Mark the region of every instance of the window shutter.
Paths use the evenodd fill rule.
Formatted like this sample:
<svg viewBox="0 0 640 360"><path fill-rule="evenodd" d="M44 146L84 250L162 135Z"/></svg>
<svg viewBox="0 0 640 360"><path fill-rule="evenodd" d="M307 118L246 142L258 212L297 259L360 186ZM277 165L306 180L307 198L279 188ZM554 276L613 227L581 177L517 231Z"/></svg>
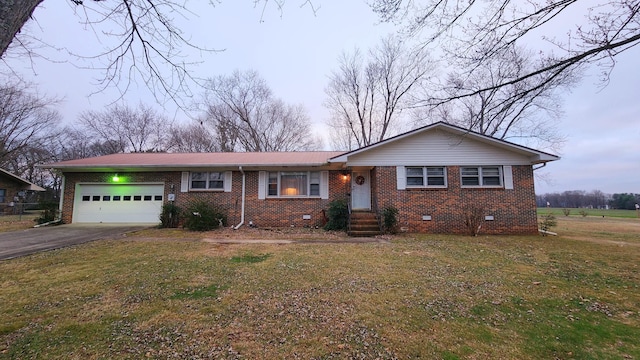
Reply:
<svg viewBox="0 0 640 360"><path fill-rule="evenodd" d="M514 189L513 177L512 170L512 166L503 166L504 185L505 189L510 189L510 190Z"/></svg>
<svg viewBox="0 0 640 360"><path fill-rule="evenodd" d="M329 172L327 171L323 171L321 172L320 183L320 195L321 199L329 199Z"/></svg>
<svg viewBox="0 0 640 360"><path fill-rule="evenodd" d="M397 178L397 189L400 190L405 190L406 188L406 171L404 166L396 166Z"/></svg>
<svg viewBox="0 0 640 360"><path fill-rule="evenodd" d="M264 200L266 197L266 184L267 172L265 171L259 171L258 194L258 199Z"/></svg>
<svg viewBox="0 0 640 360"><path fill-rule="evenodd" d="M224 192L231 192L232 190L232 171L226 171L224 175Z"/></svg>
<svg viewBox="0 0 640 360"><path fill-rule="evenodd" d="M181 179L181 192L188 192L189 188L189 172L182 172Z"/></svg>

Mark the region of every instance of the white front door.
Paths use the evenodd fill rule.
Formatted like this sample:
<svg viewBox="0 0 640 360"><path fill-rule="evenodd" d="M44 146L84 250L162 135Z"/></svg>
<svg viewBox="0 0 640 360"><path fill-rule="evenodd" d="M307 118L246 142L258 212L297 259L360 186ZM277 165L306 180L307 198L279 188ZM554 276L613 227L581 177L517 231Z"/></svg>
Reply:
<svg viewBox="0 0 640 360"><path fill-rule="evenodd" d="M357 210L371 210L371 195L370 170L355 170L352 172L351 183L351 187L352 209Z"/></svg>

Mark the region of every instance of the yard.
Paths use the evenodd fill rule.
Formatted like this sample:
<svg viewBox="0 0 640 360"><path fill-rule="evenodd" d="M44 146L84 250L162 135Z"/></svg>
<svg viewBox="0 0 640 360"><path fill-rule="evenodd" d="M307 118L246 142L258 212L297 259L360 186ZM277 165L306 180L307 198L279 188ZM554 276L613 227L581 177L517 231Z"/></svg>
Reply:
<svg viewBox="0 0 640 360"><path fill-rule="evenodd" d="M0 263L0 359L194 358L251 359L261 358L316 359L477 359L494 358L527 359L640 359L640 219L627 218L558 216L557 237L402 235L391 238L389 243L347 244L333 233L327 243L321 231L243 232L250 237L289 238L303 237L313 239L305 244L215 244L194 239L194 234L210 238L235 236L226 232L197 234L174 230L146 230L120 241L102 241Z"/></svg>

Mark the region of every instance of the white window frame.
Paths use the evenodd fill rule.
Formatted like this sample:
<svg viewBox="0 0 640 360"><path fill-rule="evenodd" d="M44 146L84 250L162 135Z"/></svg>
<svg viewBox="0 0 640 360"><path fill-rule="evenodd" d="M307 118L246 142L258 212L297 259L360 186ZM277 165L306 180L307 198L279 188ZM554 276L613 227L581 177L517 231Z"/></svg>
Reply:
<svg viewBox="0 0 640 360"><path fill-rule="evenodd" d="M405 166L405 174L406 188L448 188L447 175L447 166ZM409 169L421 169L422 173L421 177L422 179L422 185L409 184L409 178L418 178L421 176L413 175L409 176ZM444 178L444 185L429 185L429 178ZM433 176L428 174L428 169L442 169L444 175Z"/></svg>
<svg viewBox="0 0 640 360"><path fill-rule="evenodd" d="M460 181L461 187L466 188L504 188L504 172L502 166L497 166L493 165L491 166L460 166ZM485 178L490 177L495 177L495 175L485 175L484 172L490 169L498 169L498 175L499 184L485 184ZM463 182L463 178L477 178L478 181L478 185L465 185ZM477 175L464 175L464 169L476 169L478 173Z"/></svg>
<svg viewBox="0 0 640 360"><path fill-rule="evenodd" d="M203 171L201 172L189 172L189 190L194 191L225 191L225 171ZM197 187L193 188L193 180L194 182L193 175L196 174L206 174L205 184L204 188ZM221 187L210 187L212 181L217 181L221 182ZM215 174L213 173L218 174L219 178L215 179L212 179L211 174ZM203 181L201 180L195 180L198 181Z"/></svg>
<svg viewBox="0 0 640 360"><path fill-rule="evenodd" d="M266 171L265 192L267 198L320 198L322 194L322 176L321 171ZM282 176L289 174L305 174L306 178L306 195L285 195L281 194L281 182ZM269 193L269 185L271 184L276 186L276 194L274 195ZM312 185L317 185L317 189L315 194L311 194L312 190ZM276 174L276 183L272 183L272 174Z"/></svg>

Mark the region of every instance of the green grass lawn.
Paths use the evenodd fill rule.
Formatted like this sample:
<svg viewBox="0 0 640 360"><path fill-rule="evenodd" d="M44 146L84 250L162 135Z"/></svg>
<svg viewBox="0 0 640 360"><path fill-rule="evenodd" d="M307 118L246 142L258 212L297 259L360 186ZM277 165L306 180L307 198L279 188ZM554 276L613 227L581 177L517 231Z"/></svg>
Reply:
<svg viewBox="0 0 640 360"><path fill-rule="evenodd" d="M227 245L163 238L154 241L130 236L125 240L95 242L71 248L0 262L0 359L212 358L231 359L410 359L640 359L640 222L634 219L570 218L559 217L558 237L526 236L477 236L411 235L395 237L390 244L349 244Z"/></svg>
<svg viewBox="0 0 640 360"><path fill-rule="evenodd" d="M604 209L585 209L570 208L566 209L570 212L569 216L576 216L580 217L584 215L580 212L586 213L586 216L606 217L623 218L638 218L639 216L638 212L634 210L622 210L612 209L608 210ZM551 213L558 217L565 216L562 208L538 208L538 215L545 215Z"/></svg>

